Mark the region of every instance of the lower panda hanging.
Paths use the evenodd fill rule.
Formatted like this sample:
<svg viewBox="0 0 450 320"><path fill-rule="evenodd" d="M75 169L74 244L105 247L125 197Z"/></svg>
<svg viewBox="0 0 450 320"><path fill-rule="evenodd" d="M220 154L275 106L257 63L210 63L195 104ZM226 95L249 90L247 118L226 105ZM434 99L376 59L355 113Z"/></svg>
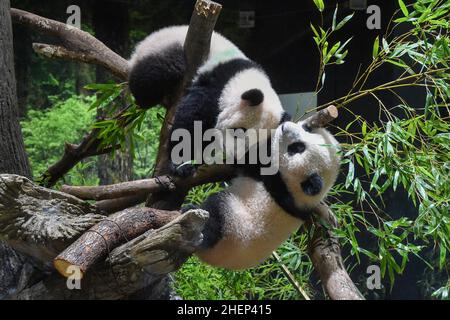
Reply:
<svg viewBox="0 0 450 320"><path fill-rule="evenodd" d="M272 161L278 161L279 171L274 175L261 175L259 167L245 166L239 169L239 173L225 190L209 197L199 208L209 211L209 217L203 232L203 241L196 255L203 261L213 266L234 270L241 270L256 266L262 262L307 220L312 211L325 197L337 178L340 160L338 153L338 142L326 129L320 128L311 130L304 122L297 123L285 122L277 128L271 140L271 153Z"/></svg>

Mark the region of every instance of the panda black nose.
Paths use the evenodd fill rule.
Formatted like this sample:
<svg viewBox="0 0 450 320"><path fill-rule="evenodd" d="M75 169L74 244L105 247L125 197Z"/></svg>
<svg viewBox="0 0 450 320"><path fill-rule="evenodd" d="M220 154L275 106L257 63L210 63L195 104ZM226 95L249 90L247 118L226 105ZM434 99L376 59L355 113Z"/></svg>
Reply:
<svg viewBox="0 0 450 320"><path fill-rule="evenodd" d="M264 95L262 91L258 89L254 88L256 89L252 89L245 92L241 95L241 99L247 101L249 106L251 106L251 107L260 105L264 100Z"/></svg>
<svg viewBox="0 0 450 320"><path fill-rule="evenodd" d="M282 133L284 133L284 124L285 126L284 122L281 126Z"/></svg>

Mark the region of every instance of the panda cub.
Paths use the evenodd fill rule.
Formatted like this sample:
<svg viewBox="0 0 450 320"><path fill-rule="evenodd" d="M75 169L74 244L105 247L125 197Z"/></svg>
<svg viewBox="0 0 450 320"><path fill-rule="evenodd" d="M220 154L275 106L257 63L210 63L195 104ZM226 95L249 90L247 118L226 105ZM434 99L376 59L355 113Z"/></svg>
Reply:
<svg viewBox="0 0 450 320"><path fill-rule="evenodd" d="M235 270L250 268L258 265L263 261L288 238L290 234L297 230L309 216L312 209L322 201L338 176L340 158L337 152L338 143L328 131L322 128L311 130L303 123L286 122L277 128L271 140L272 161L278 162L279 170L275 175L262 175L254 168L244 168L225 190L209 197L201 207L211 214L203 232L203 241L197 254L199 258L210 265Z"/></svg>
<svg viewBox="0 0 450 320"><path fill-rule="evenodd" d="M211 128L222 129L274 129L282 122L289 120L289 116L283 109L280 101L272 86L269 78L260 66L248 58L232 43L227 39L214 31L212 36L209 56L197 72L190 87L186 91L177 108L172 127L172 131L179 129L187 129L193 138L194 132L194 121L201 121L202 127L202 133ZM163 102L164 98L173 93L182 81L186 68L183 46L189 26L173 26L154 32L138 44L130 60L129 88L136 100L137 104L143 108L147 108ZM177 173L181 175L189 175L193 169L179 164L172 164L173 173ZM178 141L171 141L169 148L170 154ZM189 160L193 160L193 151Z"/></svg>

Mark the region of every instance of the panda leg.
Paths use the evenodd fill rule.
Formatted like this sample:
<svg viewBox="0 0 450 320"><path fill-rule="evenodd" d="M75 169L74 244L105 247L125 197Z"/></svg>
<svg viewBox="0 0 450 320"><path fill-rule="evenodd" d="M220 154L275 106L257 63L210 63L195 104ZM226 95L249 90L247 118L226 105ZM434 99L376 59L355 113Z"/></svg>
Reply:
<svg viewBox="0 0 450 320"><path fill-rule="evenodd" d="M129 88L136 100L137 105L144 109L149 108L161 103L166 96L173 94L181 83L186 69L186 64L183 50L180 45L175 45L157 54L152 54L142 58L132 65L129 76Z"/></svg>
<svg viewBox="0 0 450 320"><path fill-rule="evenodd" d="M201 249L205 250L213 247L221 240L223 236L224 222L226 211L226 196L225 192L220 192L211 196L202 204L201 209L209 212L209 217L205 225L203 232L203 240L200 246Z"/></svg>

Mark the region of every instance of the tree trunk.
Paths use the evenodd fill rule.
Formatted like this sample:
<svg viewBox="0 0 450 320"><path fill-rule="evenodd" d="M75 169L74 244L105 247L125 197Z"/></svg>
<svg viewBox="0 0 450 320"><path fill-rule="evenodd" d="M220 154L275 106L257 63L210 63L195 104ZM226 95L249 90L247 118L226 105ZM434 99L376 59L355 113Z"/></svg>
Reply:
<svg viewBox="0 0 450 320"><path fill-rule="evenodd" d="M10 5L9 0L0 1L0 173L13 173L31 177L31 173L28 162L18 117L15 72L14 74L13 40L10 12Z"/></svg>
<svg viewBox="0 0 450 320"><path fill-rule="evenodd" d="M94 4L93 13L93 26L96 38L103 42L107 46L121 56L127 56L128 52L129 26L129 11L128 4L117 2L101 0L97 0ZM102 155L99 157L98 172L101 186L102 185L115 183L132 180L132 170L133 162L128 146L124 152L116 151L113 159L110 155ZM114 80L109 72L102 67L96 67L96 83L106 83ZM98 113L99 118L106 115Z"/></svg>
<svg viewBox="0 0 450 320"><path fill-rule="evenodd" d="M10 14L10 5L9 0L2 0L0 3L0 173L14 173L29 177L32 176L24 146L23 139L18 118L18 112L16 90L16 84L14 68L13 47L13 38ZM2 242L0 242L0 299L5 298L27 286L35 270L32 260L24 255L18 253Z"/></svg>
<svg viewBox="0 0 450 320"><path fill-rule="evenodd" d="M24 26L18 25L13 28L14 44L15 72L17 86L18 106L19 118L26 116L27 110L27 104L29 93L29 75L31 58L33 53L32 50L32 43L29 30Z"/></svg>

